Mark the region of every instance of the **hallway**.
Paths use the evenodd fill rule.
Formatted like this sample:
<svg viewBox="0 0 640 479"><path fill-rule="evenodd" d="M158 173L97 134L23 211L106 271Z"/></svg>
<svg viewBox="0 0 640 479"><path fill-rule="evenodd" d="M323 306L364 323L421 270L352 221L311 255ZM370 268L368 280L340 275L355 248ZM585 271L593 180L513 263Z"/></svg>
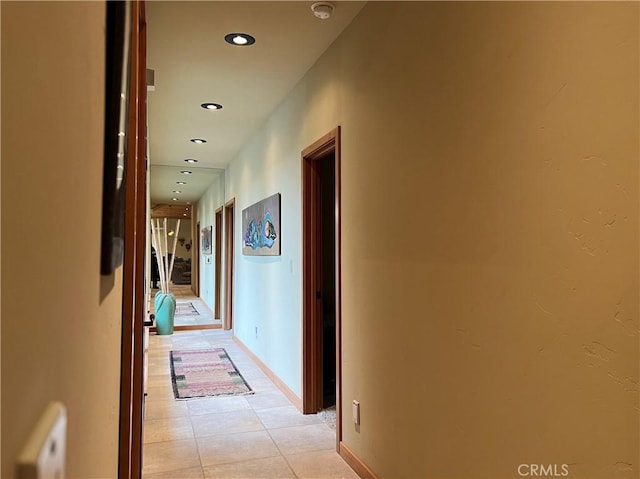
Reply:
<svg viewBox="0 0 640 479"><path fill-rule="evenodd" d="M264 478L277 479L295 478L332 479L358 477L335 451L335 432L316 415L302 415L286 397L233 340L230 331L212 330L180 331L168 336L151 335L149 339L149 372L144 429L144 460L143 475L145 479L175 478L186 479L250 479ZM254 395L181 400L174 400L170 377L169 351L181 349L202 349L223 346L254 391Z"/></svg>
<svg viewBox="0 0 640 479"><path fill-rule="evenodd" d="M203 327L203 329L211 329L222 328L222 321L219 319L214 319L212 311L201 298L195 296L190 285L179 285L171 284L171 293L175 295L177 309L173 327L185 329L184 327L191 329L198 327ZM149 306L150 312L155 313L154 308L153 297L159 290L153 289L150 296L151 300Z"/></svg>

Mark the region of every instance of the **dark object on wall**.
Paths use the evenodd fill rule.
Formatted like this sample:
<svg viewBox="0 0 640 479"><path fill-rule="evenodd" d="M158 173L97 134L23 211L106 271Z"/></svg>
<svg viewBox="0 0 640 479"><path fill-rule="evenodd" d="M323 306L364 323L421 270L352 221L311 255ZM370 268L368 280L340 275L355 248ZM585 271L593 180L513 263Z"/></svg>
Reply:
<svg viewBox="0 0 640 479"><path fill-rule="evenodd" d="M202 254L212 254L212 226L208 226L203 228L201 232L201 250Z"/></svg>
<svg viewBox="0 0 640 479"><path fill-rule="evenodd" d="M106 5L105 106L105 127L104 152L102 231L101 256L101 275L111 275L123 261L125 189L127 154L127 137L130 67L131 5L129 1L108 1Z"/></svg>
<svg viewBox="0 0 640 479"><path fill-rule="evenodd" d="M172 274L171 279L174 285L187 285L191 284L191 264L190 260L185 260L181 258L176 257Z"/></svg>
<svg viewBox="0 0 640 479"><path fill-rule="evenodd" d="M243 245L242 251L244 255L269 256L277 256L281 254L280 247L280 211L281 207L280 194L277 193L261 201L250 206L242 211Z"/></svg>

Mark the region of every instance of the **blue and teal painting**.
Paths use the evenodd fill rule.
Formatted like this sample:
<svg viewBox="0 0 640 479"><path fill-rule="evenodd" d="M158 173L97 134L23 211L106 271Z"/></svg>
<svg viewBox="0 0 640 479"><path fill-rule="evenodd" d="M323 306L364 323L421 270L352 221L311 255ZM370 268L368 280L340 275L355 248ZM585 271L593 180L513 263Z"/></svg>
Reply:
<svg viewBox="0 0 640 479"><path fill-rule="evenodd" d="M275 243L278 236L277 235L276 229L270 213L268 211L260 221L252 220L249 223L244 234L244 245L254 250L263 247L271 248Z"/></svg>

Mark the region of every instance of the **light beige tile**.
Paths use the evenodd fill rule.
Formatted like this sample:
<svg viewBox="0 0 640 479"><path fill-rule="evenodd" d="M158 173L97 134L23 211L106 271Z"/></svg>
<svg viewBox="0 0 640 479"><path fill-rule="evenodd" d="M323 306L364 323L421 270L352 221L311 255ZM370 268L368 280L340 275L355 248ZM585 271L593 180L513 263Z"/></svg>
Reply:
<svg viewBox="0 0 640 479"><path fill-rule="evenodd" d="M284 456L298 479L358 479L358 476L335 451L316 451Z"/></svg>
<svg viewBox="0 0 640 479"><path fill-rule="evenodd" d="M149 474L163 472L182 470L200 466L200 462L195 439L189 439L185 440L144 444L144 455L143 474Z"/></svg>
<svg viewBox="0 0 640 479"><path fill-rule="evenodd" d="M196 339L181 338L179 339L175 339L173 345L173 350L187 350L208 349L212 346L206 340L200 339Z"/></svg>
<svg viewBox="0 0 640 479"><path fill-rule="evenodd" d="M240 410L251 409L251 407L247 399L250 396L228 396L224 397L216 397L188 400L188 407L189 411L192 416L205 414L220 413Z"/></svg>
<svg viewBox="0 0 640 479"><path fill-rule="evenodd" d="M149 338L149 349L160 352L160 351L165 352L171 349L173 345L171 336L163 335L151 334Z"/></svg>
<svg viewBox="0 0 640 479"><path fill-rule="evenodd" d="M160 359L156 359L150 357L147 363L149 370L149 376L154 375L161 371L161 376L166 376L171 377L170 372L170 367L169 360L164 358Z"/></svg>
<svg viewBox="0 0 640 479"><path fill-rule="evenodd" d="M148 355L149 377L145 424L144 467L144 479L241 479L282 479L295 477L288 461L296 467L302 477L317 479L326 478L357 478L335 452L335 434L314 415L302 415L237 345L229 332L221 330L203 330L199 331L177 331L172 335L150 337ZM174 399L170 376L169 351L183 349L203 349L223 346L256 394L245 396L217 397L178 401ZM199 432L197 439L168 440L164 438L179 437L188 431L184 419L189 419L192 433ZM200 321L206 314L188 290L185 294L201 314ZM267 432L264 426L272 428Z"/></svg>
<svg viewBox="0 0 640 479"><path fill-rule="evenodd" d="M168 365L169 363L169 352L171 349L172 345L169 343L165 349L164 347L160 348L154 347L152 344L148 351L148 358L151 363L151 361L158 362L162 362Z"/></svg>
<svg viewBox="0 0 640 479"><path fill-rule="evenodd" d="M189 412L187 401L180 401L173 399L164 399L160 400L145 401L145 420L159 419L188 416Z"/></svg>
<svg viewBox="0 0 640 479"><path fill-rule="evenodd" d="M315 414L311 415L304 415L297 410L293 405L273 408L257 410L255 411L266 428L269 429L298 426L301 425L317 424L322 422Z"/></svg>
<svg viewBox="0 0 640 479"><path fill-rule="evenodd" d="M194 436L190 421L188 417L178 417L172 418L156 419L145 421L144 426L144 444L168 441L174 441L191 438Z"/></svg>
<svg viewBox="0 0 640 479"><path fill-rule="evenodd" d="M251 432L217 436L199 437L197 441L200 454L200 459L203 466L215 465L270 457L275 457L280 455L279 451L270 436L266 431Z"/></svg>
<svg viewBox="0 0 640 479"><path fill-rule="evenodd" d="M262 392L259 392L253 395L247 396L245 397L250 406L255 410L271 408L277 407L292 406L291 402L289 400L284 394L279 391L266 391Z"/></svg>
<svg viewBox="0 0 640 479"><path fill-rule="evenodd" d="M163 375L149 375L147 382L147 387L161 388L172 389L172 382L170 374Z"/></svg>
<svg viewBox="0 0 640 479"><path fill-rule="evenodd" d="M237 433L264 430L263 424L252 409L242 410L211 414L192 416L192 422L196 438L197 437Z"/></svg>
<svg viewBox="0 0 640 479"><path fill-rule="evenodd" d="M249 366L241 363L237 364L234 363L245 379L249 381L255 379L262 379L267 378L263 371L254 365Z"/></svg>
<svg viewBox="0 0 640 479"><path fill-rule="evenodd" d="M175 399L172 387L170 386L147 386L147 394L146 401L155 401L160 400L164 401L168 400Z"/></svg>
<svg viewBox="0 0 640 479"><path fill-rule="evenodd" d="M280 390L275 386L271 380L265 377L266 378L254 379L250 380L252 381L247 381L252 389L257 393L260 392L275 392Z"/></svg>
<svg viewBox="0 0 640 479"><path fill-rule="evenodd" d="M238 462L213 466L209 466L204 469L205 479L295 479L295 476L284 458L280 456L268 458L248 461Z"/></svg>
<svg viewBox="0 0 640 479"><path fill-rule="evenodd" d="M143 479L204 479L204 473L201 467L197 466L192 468L173 471L163 472L148 474L143 474Z"/></svg>
<svg viewBox="0 0 640 479"><path fill-rule="evenodd" d="M336 444L336 439L335 432L328 428L327 424L315 424L313 425L299 426L287 428L283 428L268 430L271 436L283 455L287 455L305 452L323 450L335 450Z"/></svg>

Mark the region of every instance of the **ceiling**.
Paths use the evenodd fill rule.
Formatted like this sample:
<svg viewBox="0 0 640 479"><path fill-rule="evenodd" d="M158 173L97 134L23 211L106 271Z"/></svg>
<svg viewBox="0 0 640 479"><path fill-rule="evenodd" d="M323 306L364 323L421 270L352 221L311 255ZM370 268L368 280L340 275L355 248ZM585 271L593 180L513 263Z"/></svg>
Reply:
<svg viewBox="0 0 640 479"><path fill-rule="evenodd" d="M330 19L322 20L315 17L310 8L313 2L301 1L195 1L147 1L147 68L154 70L154 88L148 94L149 149L152 203L171 203L182 204L196 202L215 178L220 175L237 153L328 47L360 11L365 2L333 2L336 7ZM255 44L250 46L233 46L224 41L225 34L237 32L246 33L256 38ZM200 105L207 102L222 104L221 110L204 110ZM207 143L198 145L189 141L194 138L206 139ZM185 163L186 158L198 159L196 164ZM191 175L180 174L182 170L193 171ZM187 185L177 185L176 181L185 181Z"/></svg>

